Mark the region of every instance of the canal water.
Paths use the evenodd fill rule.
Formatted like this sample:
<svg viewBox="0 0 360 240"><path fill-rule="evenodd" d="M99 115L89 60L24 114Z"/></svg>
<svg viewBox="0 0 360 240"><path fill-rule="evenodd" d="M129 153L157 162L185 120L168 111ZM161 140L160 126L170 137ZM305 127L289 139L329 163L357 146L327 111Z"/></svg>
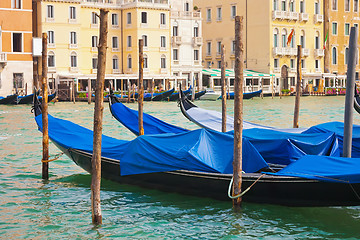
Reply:
<svg viewBox="0 0 360 240"><path fill-rule="evenodd" d="M103 180L101 195L102 199L103 225L95 228L91 223L90 190L91 176L65 156L50 164L50 181L41 180L41 134L37 129L30 106L8 106L0 105L0 239L17 239L21 238L32 239L110 239L119 238L142 239L307 239L323 239L327 238L342 239L360 239L360 206L350 207L287 207L272 205L244 203L242 211L237 213L232 210L231 201L220 201L152 190ZM244 100L244 114L245 120L264 125L286 128L291 127L295 97L272 98ZM343 121L344 107L344 96L335 96L331 97L301 97L300 127L307 127L327 121ZM57 103L49 105L49 112L54 116L72 121L85 127L92 128L92 121L94 104L80 103ZM198 128L183 117L176 102L157 103L145 103L144 111L170 123L191 129ZM104 117L104 134L121 139L133 139L134 135L112 118L107 104L105 102ZM198 101L194 103L203 108L221 111L221 101L212 102ZM60 152L52 143L49 152L54 155ZM233 101L228 101L228 114L233 114ZM360 115L354 112L354 122L360 125ZM127 104L132 108L136 108L138 104Z"/></svg>

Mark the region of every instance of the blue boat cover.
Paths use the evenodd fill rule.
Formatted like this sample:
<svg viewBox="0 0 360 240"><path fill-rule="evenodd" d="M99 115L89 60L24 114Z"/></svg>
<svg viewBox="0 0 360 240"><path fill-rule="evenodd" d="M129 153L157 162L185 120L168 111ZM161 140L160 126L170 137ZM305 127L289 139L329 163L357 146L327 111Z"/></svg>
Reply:
<svg viewBox="0 0 360 240"><path fill-rule="evenodd" d="M139 137L131 141L118 140L107 136L102 135L102 156L119 160L120 162L121 175L125 175L178 170L184 170L230 174L232 173L233 139L231 135L214 131L202 129L177 134L145 135ZM71 122L53 117L49 115L49 137L55 144L67 149L78 149L92 154L93 144L93 131L89 130ZM268 165L249 141L245 140L243 150L243 168L245 172L255 172L261 169L268 167ZM42 129L42 116L41 114L35 118L40 130Z"/></svg>
<svg viewBox="0 0 360 240"><path fill-rule="evenodd" d="M339 148L340 155L342 156L342 152L344 132L344 123L340 122L327 122L329 123L325 123L314 126L305 131L304 133L335 133L336 137L338 138ZM360 125L353 125L352 142L352 155L350 155L354 158L360 158Z"/></svg>
<svg viewBox="0 0 360 240"><path fill-rule="evenodd" d="M272 175L285 176L292 176L305 178L329 182L357 183L360 183L360 158L345 158L339 157L317 156L308 155L304 156L297 161L284 168L276 173L272 173Z"/></svg>
<svg viewBox="0 0 360 240"><path fill-rule="evenodd" d="M119 103L112 104L110 109L113 116L127 128L136 135L139 135L138 118L138 111L129 108L124 105L125 104ZM186 132L190 131L167 123L148 114L143 113L143 120L144 134L151 134L174 133L180 133Z"/></svg>

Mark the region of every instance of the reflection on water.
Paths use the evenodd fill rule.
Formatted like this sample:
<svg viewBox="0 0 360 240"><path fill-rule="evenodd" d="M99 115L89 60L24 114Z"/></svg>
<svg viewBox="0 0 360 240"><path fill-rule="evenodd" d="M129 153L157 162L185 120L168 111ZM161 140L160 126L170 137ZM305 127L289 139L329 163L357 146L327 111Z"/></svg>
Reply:
<svg viewBox="0 0 360 240"><path fill-rule="evenodd" d="M91 177L65 156L50 164L50 181L44 182L41 178L41 134L37 129L29 106L0 106L0 194L0 233L2 239L27 238L35 239L56 238L77 239L112 238L202 238L206 239L233 238L257 239L332 238L360 238L360 207L295 208L245 203L241 213L236 213L232 210L231 201L227 202L181 195L127 185L123 185L102 179L102 205L104 224L100 227L94 228L91 223L90 192ZM264 125L285 128L291 127L295 97L254 99L244 101L244 116L245 120ZM301 97L300 127L307 127L327 121L342 121L344 112L344 97ZM54 116L69 120L91 129L94 105L83 103L58 103L49 105L49 112ZM175 102L165 103L150 102L144 104L144 111L170 123L189 129L197 129L196 125L188 121L180 112ZM134 135L127 130L111 117L107 104L105 104L103 129L105 134L121 139L133 139ZM203 108L221 111L221 101L212 102L198 101L194 103ZM52 156L60 151L52 143L49 148ZM233 101L228 101L228 114L233 115ZM355 112L354 123L360 123L359 115ZM128 104L132 108L137 109L137 104Z"/></svg>

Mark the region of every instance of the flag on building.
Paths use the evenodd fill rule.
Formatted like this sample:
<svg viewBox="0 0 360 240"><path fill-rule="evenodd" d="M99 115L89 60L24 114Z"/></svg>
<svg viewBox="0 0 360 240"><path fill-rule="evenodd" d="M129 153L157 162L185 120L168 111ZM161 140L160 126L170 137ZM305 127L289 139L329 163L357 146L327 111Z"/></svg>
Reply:
<svg viewBox="0 0 360 240"><path fill-rule="evenodd" d="M287 44L288 46L291 42L292 38L294 34L294 30L293 28L289 35L287 40Z"/></svg>
<svg viewBox="0 0 360 240"><path fill-rule="evenodd" d="M327 41L328 40L328 36L329 32L327 32L327 34L325 38L323 49L325 50Z"/></svg>

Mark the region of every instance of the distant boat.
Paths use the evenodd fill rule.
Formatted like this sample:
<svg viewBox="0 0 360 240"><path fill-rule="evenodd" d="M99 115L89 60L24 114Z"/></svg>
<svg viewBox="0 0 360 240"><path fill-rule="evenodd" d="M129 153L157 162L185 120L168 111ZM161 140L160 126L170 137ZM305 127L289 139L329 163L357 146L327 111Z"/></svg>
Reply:
<svg viewBox="0 0 360 240"><path fill-rule="evenodd" d="M177 91L175 93L174 91L171 95L170 94L169 101L177 101L179 98L179 92ZM182 92L186 95L187 97L191 92L192 87L190 85L190 88Z"/></svg>
<svg viewBox="0 0 360 240"><path fill-rule="evenodd" d="M12 94L14 95L10 95L1 99L0 100L0 104L15 104L17 103L17 99L18 95L16 94Z"/></svg>
<svg viewBox="0 0 360 240"><path fill-rule="evenodd" d="M216 101L219 97L220 96L217 92L216 94L212 89L206 89L206 93L202 96L198 98L201 100L207 100Z"/></svg>
<svg viewBox="0 0 360 240"><path fill-rule="evenodd" d="M250 99L254 97L258 96L262 93L262 89L259 90L254 92L244 93L243 94L243 99ZM228 93L230 94L226 94L228 100L229 99L234 99L235 93L233 92ZM220 96L219 99L222 99L222 96Z"/></svg>
<svg viewBox="0 0 360 240"><path fill-rule="evenodd" d="M167 91L162 92L155 96L150 100L154 101L162 101L166 100L172 95L175 90L174 88L172 89L171 89Z"/></svg>

